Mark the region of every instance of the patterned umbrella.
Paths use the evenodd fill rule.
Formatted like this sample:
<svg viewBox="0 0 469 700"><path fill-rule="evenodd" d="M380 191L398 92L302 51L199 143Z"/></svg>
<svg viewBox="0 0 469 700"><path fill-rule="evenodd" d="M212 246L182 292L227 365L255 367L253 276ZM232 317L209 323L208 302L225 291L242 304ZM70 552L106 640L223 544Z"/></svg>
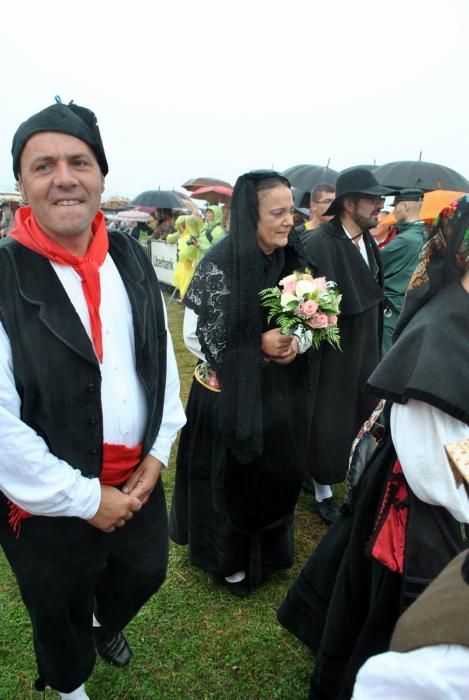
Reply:
<svg viewBox="0 0 469 700"><path fill-rule="evenodd" d="M11 203L22 204L22 197L20 193L16 191L0 191L0 203Z"/></svg>
<svg viewBox="0 0 469 700"><path fill-rule="evenodd" d="M115 216L115 220L123 222L131 223L140 222L146 222L151 220L152 218L151 214L146 212L133 209L135 210L128 210L119 212Z"/></svg>

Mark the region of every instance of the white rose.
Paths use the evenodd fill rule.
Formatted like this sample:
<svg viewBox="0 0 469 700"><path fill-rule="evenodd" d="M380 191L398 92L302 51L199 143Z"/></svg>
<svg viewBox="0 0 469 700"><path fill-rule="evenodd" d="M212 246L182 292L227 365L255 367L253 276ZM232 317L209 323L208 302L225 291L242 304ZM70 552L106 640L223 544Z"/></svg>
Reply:
<svg viewBox="0 0 469 700"><path fill-rule="evenodd" d="M292 302L298 303L298 301L295 295L294 295L290 292L283 292L281 295L280 302L282 307L284 308L288 308L288 305Z"/></svg>
<svg viewBox="0 0 469 700"><path fill-rule="evenodd" d="M302 297L315 291L315 286L313 282L308 280L301 280L297 282L296 290L296 294L298 297Z"/></svg>

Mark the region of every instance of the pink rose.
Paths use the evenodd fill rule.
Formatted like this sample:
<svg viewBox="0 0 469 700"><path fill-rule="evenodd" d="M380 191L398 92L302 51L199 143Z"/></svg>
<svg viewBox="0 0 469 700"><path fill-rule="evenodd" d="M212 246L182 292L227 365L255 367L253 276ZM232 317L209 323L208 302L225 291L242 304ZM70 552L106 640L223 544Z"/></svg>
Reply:
<svg viewBox="0 0 469 700"><path fill-rule="evenodd" d="M318 308L318 304L312 300L308 300L300 304L299 308L299 312L303 315L308 318L312 317L316 312Z"/></svg>
<svg viewBox="0 0 469 700"><path fill-rule="evenodd" d="M325 277L317 277L319 278L314 278L313 282L315 286L315 289L321 292L326 291L327 287L327 281Z"/></svg>
<svg viewBox="0 0 469 700"><path fill-rule="evenodd" d="M328 325L332 326L333 325L337 324L338 317L336 316L338 315L329 315L328 318Z"/></svg>
<svg viewBox="0 0 469 700"><path fill-rule="evenodd" d="M314 329L326 328L328 325L328 315L321 313L315 313L312 317L308 322L309 326Z"/></svg>

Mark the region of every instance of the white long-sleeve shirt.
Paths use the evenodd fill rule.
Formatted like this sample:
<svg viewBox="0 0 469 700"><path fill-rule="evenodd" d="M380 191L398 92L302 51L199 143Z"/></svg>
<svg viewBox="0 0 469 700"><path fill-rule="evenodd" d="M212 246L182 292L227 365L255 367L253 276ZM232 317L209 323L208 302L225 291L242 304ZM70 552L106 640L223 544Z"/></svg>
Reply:
<svg viewBox="0 0 469 700"><path fill-rule="evenodd" d="M351 700L375 700L379 698L386 700L467 700L469 696L469 648L458 645L439 644L420 648L406 653L388 652L371 657L359 671ZM461 614L465 615L466 611L462 610Z"/></svg>
<svg viewBox="0 0 469 700"><path fill-rule="evenodd" d="M198 358L203 361L206 359L202 351L201 346L196 333L198 317L196 313L191 309L187 307L185 309L183 323L183 334L184 342L188 350L194 354ZM306 329L302 327L298 327L293 333L298 342L298 351L300 355L308 350L312 344L312 331Z"/></svg>
<svg viewBox="0 0 469 700"><path fill-rule="evenodd" d="M405 404L392 404L390 423L393 442L406 479L413 493L422 501L431 505L441 506L448 510L458 522L469 523L469 499L464 485L457 486L443 445L469 437L469 426L438 409L422 401L410 400Z"/></svg>
<svg viewBox="0 0 469 700"><path fill-rule="evenodd" d="M354 238L347 230L342 223L342 228L347 236L357 247L363 259L368 267L370 266L365 241L363 240L363 236L357 237L356 241Z"/></svg>
<svg viewBox="0 0 469 700"><path fill-rule="evenodd" d="M100 479L84 477L76 468L53 455L42 438L20 419L21 403L14 381L11 345L3 326L0 322L0 488L10 500L34 515L80 517L88 520L96 514L100 501ZM102 377L101 398L103 417L103 442L133 447L142 441L147 419L147 410L144 392L136 371L133 324L130 302L120 275L111 257L108 254L100 269L101 289L100 314L103 332L103 361L100 367ZM159 433L150 453L167 466L171 448L178 431L185 423L185 415L179 396L179 379L172 341L168 330L167 351L167 371L163 414ZM91 339L89 316L80 278L72 267L51 263L82 322L85 330Z"/></svg>
<svg viewBox="0 0 469 700"><path fill-rule="evenodd" d="M198 316L193 310L188 307L185 307L183 323L183 334L184 342L188 350L194 354L198 358L203 361L205 361L205 357L202 351L201 346L196 333Z"/></svg>

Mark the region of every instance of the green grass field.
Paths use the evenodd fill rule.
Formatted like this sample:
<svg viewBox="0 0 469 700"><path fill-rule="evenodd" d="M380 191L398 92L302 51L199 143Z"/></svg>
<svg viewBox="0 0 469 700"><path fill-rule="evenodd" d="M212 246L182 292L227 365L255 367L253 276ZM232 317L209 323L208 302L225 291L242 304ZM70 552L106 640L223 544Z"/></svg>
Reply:
<svg viewBox="0 0 469 700"><path fill-rule="evenodd" d="M126 669L115 669L99 659L86 688L92 700L189 700L196 699L239 700L302 699L306 697L313 659L310 652L277 623L276 610L309 554L325 530L319 519L308 510L309 496L302 494L296 511L296 563L292 570L278 573L246 599L238 599L214 583L210 576L188 564L187 548L171 545L169 570L165 584L128 627L126 633L134 652L133 662ZM32 689L36 670L32 646L29 619L22 605L16 583L1 552L0 555L0 700L38 700L42 695ZM194 361L182 343L183 306L172 302L168 307L170 325L179 366L184 403L190 386ZM169 504L173 486L175 448L170 467L164 477ZM51 700L58 694L48 689L45 697Z"/></svg>

